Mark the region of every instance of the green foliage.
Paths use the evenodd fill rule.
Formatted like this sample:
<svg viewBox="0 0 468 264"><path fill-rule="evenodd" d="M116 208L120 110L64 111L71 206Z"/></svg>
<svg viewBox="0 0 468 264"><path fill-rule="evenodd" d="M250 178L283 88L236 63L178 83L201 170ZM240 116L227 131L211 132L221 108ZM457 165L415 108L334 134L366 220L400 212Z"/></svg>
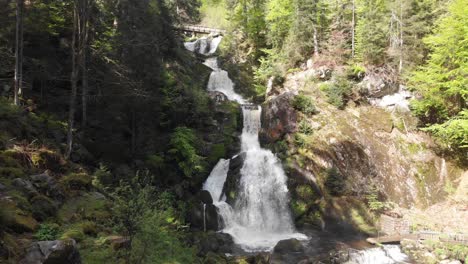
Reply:
<svg viewBox="0 0 468 264"><path fill-rule="evenodd" d="M64 176L61 181L64 186L71 190L89 190L92 185L92 177L89 175L85 173L71 173L71 174Z"/></svg>
<svg viewBox="0 0 468 264"><path fill-rule="evenodd" d="M330 84L326 86L320 86L321 90L327 94L329 103L335 106L339 109L344 109L348 100L351 95L352 91L352 85L347 79L342 76L337 76L334 81Z"/></svg>
<svg viewBox="0 0 468 264"><path fill-rule="evenodd" d="M193 130L186 127L177 127L171 136L170 143L169 142L171 148L168 153L172 156L177 163L180 169L186 177L191 177L195 174L203 172L205 168L205 162L203 157L198 154L197 147L199 143L198 139Z"/></svg>
<svg viewBox="0 0 468 264"><path fill-rule="evenodd" d="M344 194L346 190L346 183L345 179L342 175L337 168L334 167L330 169L327 169L326 174L325 186L330 194L335 196L339 196Z"/></svg>
<svg viewBox="0 0 468 264"><path fill-rule="evenodd" d="M388 40L387 36L388 32L388 18L386 1L380 0L360 0L358 3L358 16L359 18L356 27L356 50L363 63L377 65L382 63L385 57L385 49L387 46Z"/></svg>
<svg viewBox="0 0 468 264"><path fill-rule="evenodd" d="M466 0L456 0L449 3L447 15L440 18L436 23L436 28L434 34L426 38L425 42L431 50L427 64L412 73L409 82L410 86L423 96L420 100L413 101L412 106L413 111L420 119L423 125L437 124L425 129L431 132L453 149L464 149L467 145L467 120L466 101L468 97L468 80L465 75L468 70L468 43L466 39L468 34L466 23L468 19L468 6Z"/></svg>
<svg viewBox="0 0 468 264"><path fill-rule="evenodd" d="M286 37L289 32L292 22L293 9L293 5L289 1L277 0L271 0L267 2L266 20L268 29L268 39L271 44L276 48L281 48Z"/></svg>
<svg viewBox="0 0 468 264"><path fill-rule="evenodd" d="M310 185L299 185L296 189L297 196L301 199L309 202L313 200L317 197L315 193L315 192Z"/></svg>
<svg viewBox="0 0 468 264"><path fill-rule="evenodd" d="M294 136L294 142L297 147L301 148L305 148L307 145L307 136L303 134L299 133L295 133Z"/></svg>
<svg viewBox="0 0 468 264"><path fill-rule="evenodd" d="M292 106L297 110L302 112L305 114L310 115L315 114L319 111L317 111L313 102L311 98L308 96L302 94L298 94L300 95L295 96L292 102Z"/></svg>
<svg viewBox="0 0 468 264"><path fill-rule="evenodd" d="M357 64L353 64L346 69L346 75L348 79L351 79L357 81L362 80L360 79L364 78L366 72L366 68L364 66Z"/></svg>
<svg viewBox="0 0 468 264"><path fill-rule="evenodd" d="M436 124L422 130L428 131L432 133L442 142L449 148L459 151L462 151L468 149L468 110L463 110L456 116L445 122L441 124Z"/></svg>
<svg viewBox="0 0 468 264"><path fill-rule="evenodd" d="M38 231L34 234L34 238L41 241L50 241L55 240L58 238L59 232L59 226L56 224L51 224L45 223L40 225Z"/></svg>
<svg viewBox="0 0 468 264"><path fill-rule="evenodd" d="M97 224L91 221L85 221L81 223L80 222L79 226L85 235L92 236L96 236L98 232L98 228Z"/></svg>
<svg viewBox="0 0 468 264"><path fill-rule="evenodd" d="M112 184L113 180L112 174L109 170L104 164L100 163L98 168L94 173L92 176L92 185L97 188L103 188Z"/></svg>
<svg viewBox="0 0 468 264"><path fill-rule="evenodd" d="M299 124L299 132L306 135L310 135L313 134L313 130L314 131L312 126L308 121L304 119Z"/></svg>

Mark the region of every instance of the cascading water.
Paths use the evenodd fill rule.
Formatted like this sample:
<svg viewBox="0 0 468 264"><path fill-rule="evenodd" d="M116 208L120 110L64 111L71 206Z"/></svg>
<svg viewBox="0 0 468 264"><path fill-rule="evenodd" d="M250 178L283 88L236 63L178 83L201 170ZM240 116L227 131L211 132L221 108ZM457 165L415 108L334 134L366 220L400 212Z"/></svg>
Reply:
<svg viewBox="0 0 468 264"><path fill-rule="evenodd" d="M233 238L235 243L239 245L246 251L271 251L278 241L291 238L306 239L305 235L296 233L288 205L289 198L285 174L280 162L272 152L261 148L258 137L258 133L261 127L260 117L261 113L261 107L253 105L245 105L246 101L234 91L234 85L227 72L219 68L216 56L206 59L205 64L212 69L207 89L211 91L217 91L226 95L229 100L243 104L244 126L241 139L242 151L247 154L242 168L238 196L233 206L225 202L225 197L222 193L229 169L229 160L220 160L204 184L203 189L210 192L224 224L223 232L230 234ZM206 38L198 44L194 42L186 44L187 49L206 55L206 51L210 45L205 43ZM217 50L210 50L211 54ZM195 47L199 45L199 50Z"/></svg>
<svg viewBox="0 0 468 264"><path fill-rule="evenodd" d="M224 225L222 232L230 234L233 238L235 243L239 245L246 251L271 251L280 240L292 238L307 239L305 235L296 232L288 206L289 198L286 182L287 178L279 160L271 151L261 148L258 137L258 133L261 127L260 117L261 113L261 107L253 105L247 105L245 100L234 91L234 85L227 72L219 68L216 56L206 59L204 64L213 69L207 88L210 91L217 91L226 95L228 99L243 104L243 129L241 139L241 151L246 154L243 166L240 172L241 176L237 197L233 207L226 202L226 195L222 192L229 170L230 160L222 159L216 165L203 185L203 189L209 191ZM381 264L406 263L408 257L402 253L398 246L385 246L381 248L373 248L365 250L351 252L349 263L366 264ZM219 36L214 43L209 43L208 38L203 38L199 44L192 42L185 45L189 50L206 55L214 54L221 38Z"/></svg>
<svg viewBox="0 0 468 264"><path fill-rule="evenodd" d="M406 255L402 253L400 247L396 245L385 245L380 248L372 248L364 250L355 251L350 253L350 260L344 264L385 264L408 263L409 259Z"/></svg>

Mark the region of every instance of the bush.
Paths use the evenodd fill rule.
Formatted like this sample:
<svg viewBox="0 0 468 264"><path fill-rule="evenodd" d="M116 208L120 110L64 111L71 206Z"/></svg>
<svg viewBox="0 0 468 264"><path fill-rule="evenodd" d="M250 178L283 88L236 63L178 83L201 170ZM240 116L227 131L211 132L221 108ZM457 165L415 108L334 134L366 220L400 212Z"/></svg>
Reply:
<svg viewBox="0 0 468 264"><path fill-rule="evenodd" d="M34 238L41 241L47 241L56 240L58 236L59 232L59 226L56 224L49 224L45 223L47 224L41 224L39 227L38 231L34 234Z"/></svg>
<svg viewBox="0 0 468 264"><path fill-rule="evenodd" d="M363 79L365 75L366 71L366 69L364 66L357 64L355 64L347 68L346 75L348 79L353 79L351 80L359 81Z"/></svg>
<svg viewBox="0 0 468 264"><path fill-rule="evenodd" d="M344 178L341 174L337 168L333 167L333 168L327 170L326 172L327 176L325 181L325 185L331 195L339 196L344 194L346 189L346 183Z"/></svg>
<svg viewBox="0 0 468 264"><path fill-rule="evenodd" d="M296 110L300 111L305 114L309 114L311 115L317 113L317 111L313 102L311 98L305 95L302 94L298 94L300 95L295 96L293 100L292 105Z"/></svg>
<svg viewBox="0 0 468 264"><path fill-rule="evenodd" d="M350 82L349 81L342 77L337 77L333 82L332 84L325 86L321 87L322 92L323 91L327 94L328 98L328 103L329 103L335 106L339 109L344 109L348 100L351 95L352 91L352 86Z"/></svg>
<svg viewBox="0 0 468 264"><path fill-rule="evenodd" d="M433 133L437 138L449 148L454 150L463 152L464 150L468 149L468 110L464 110L457 116L444 123L440 124L433 125L423 130Z"/></svg>
<svg viewBox="0 0 468 264"><path fill-rule="evenodd" d="M72 190L89 190L92 184L92 177L85 173L73 173L64 177L62 180L63 185L68 188Z"/></svg>
<svg viewBox="0 0 468 264"><path fill-rule="evenodd" d="M302 120L299 124L299 132L306 135L311 135L313 132L313 128L307 120Z"/></svg>
<svg viewBox="0 0 468 264"><path fill-rule="evenodd" d="M199 143L198 139L193 130L186 127L178 127L171 136L170 143L171 148L169 151L169 153L176 162L178 166L183 173L187 177L191 177L195 174L203 172L205 168L205 162L204 157L200 156L198 153L197 147Z"/></svg>
<svg viewBox="0 0 468 264"><path fill-rule="evenodd" d="M105 165L101 164L100 163L99 167L94 173L92 177L92 185L98 188L103 188L103 187L111 185L113 182L113 178L111 173Z"/></svg>
<svg viewBox="0 0 468 264"><path fill-rule="evenodd" d="M294 142L296 146L300 148L304 148L307 144L307 142L306 135L300 133L296 133L294 136Z"/></svg>

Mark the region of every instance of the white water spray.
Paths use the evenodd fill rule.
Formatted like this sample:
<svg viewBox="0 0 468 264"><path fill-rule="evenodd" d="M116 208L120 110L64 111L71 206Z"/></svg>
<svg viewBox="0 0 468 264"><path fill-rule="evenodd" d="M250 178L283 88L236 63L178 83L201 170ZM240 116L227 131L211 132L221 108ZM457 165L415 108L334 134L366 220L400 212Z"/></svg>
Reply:
<svg viewBox="0 0 468 264"><path fill-rule="evenodd" d="M409 263L408 256L401 252L400 246L395 245L385 245L380 248L372 248L364 250L355 251L350 253L350 260L344 264L396 264Z"/></svg>

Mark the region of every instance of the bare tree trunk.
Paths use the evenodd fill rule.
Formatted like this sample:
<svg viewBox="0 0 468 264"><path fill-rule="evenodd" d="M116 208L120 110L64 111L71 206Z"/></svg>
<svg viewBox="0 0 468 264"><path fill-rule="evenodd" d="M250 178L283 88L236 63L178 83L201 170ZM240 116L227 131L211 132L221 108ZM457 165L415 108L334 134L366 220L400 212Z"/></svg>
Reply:
<svg viewBox="0 0 468 264"><path fill-rule="evenodd" d="M75 0L74 4L73 21L73 32L71 48L72 58L72 68L70 81L71 85L71 92L69 108L68 128L67 139L67 144L65 156L69 160L72 151L73 139L74 118L76 109L77 84L79 70L78 67L78 61L77 50L79 47L77 49L77 34L79 37L79 18L78 1L80 0Z"/></svg>
<svg viewBox="0 0 468 264"><path fill-rule="evenodd" d="M353 0L352 3L352 58L354 58L355 54L355 0Z"/></svg>
<svg viewBox="0 0 468 264"><path fill-rule="evenodd" d="M318 36L317 28L314 24L313 26L313 35L314 51L314 56L318 56L319 55L319 51Z"/></svg>
<svg viewBox="0 0 468 264"><path fill-rule="evenodd" d="M14 85L14 104L19 106L19 97L22 91L22 83L23 75L22 77L23 51L23 18L24 4L24 0L16 0L16 32L15 55L15 62Z"/></svg>

